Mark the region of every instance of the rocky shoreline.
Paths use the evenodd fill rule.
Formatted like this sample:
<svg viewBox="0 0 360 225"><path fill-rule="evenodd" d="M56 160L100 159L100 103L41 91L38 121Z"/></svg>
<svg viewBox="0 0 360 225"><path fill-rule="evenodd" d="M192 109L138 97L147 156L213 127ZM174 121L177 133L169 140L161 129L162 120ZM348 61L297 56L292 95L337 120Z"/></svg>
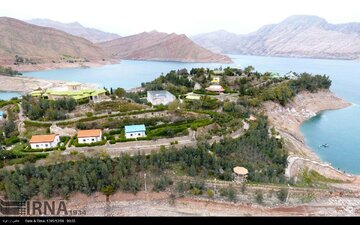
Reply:
<svg viewBox="0 0 360 225"><path fill-rule="evenodd" d="M106 65L118 63L120 61L118 60L108 60L104 61L100 60L99 61L87 62L76 62L72 63L64 62L50 63L52 62L46 63L32 64L12 65L3 65L3 67L11 67L11 68L20 72L25 72L42 71L59 69L70 68L83 68L98 67Z"/></svg>
<svg viewBox="0 0 360 225"><path fill-rule="evenodd" d="M324 164L323 171L317 169L318 172L327 176L339 179L339 171L322 162L318 155L307 146L303 135L300 130L301 125L306 121L326 110L333 110L345 108L351 106L352 104L338 97L332 92L328 90L323 90L316 93L303 92L298 94L293 101L288 104L284 107L273 102L268 102L264 103L264 108L269 120L270 124L276 128L276 129L284 139L285 145L291 155L300 157L302 161L309 160L301 165L295 165L298 167L309 167L311 160L313 164L320 163ZM344 179L348 179L348 174L343 173Z"/></svg>

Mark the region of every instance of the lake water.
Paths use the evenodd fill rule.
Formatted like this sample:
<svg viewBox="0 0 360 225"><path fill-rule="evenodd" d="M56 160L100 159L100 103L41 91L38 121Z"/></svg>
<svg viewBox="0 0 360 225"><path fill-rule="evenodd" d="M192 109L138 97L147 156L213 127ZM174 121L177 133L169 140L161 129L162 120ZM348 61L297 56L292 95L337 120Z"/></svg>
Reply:
<svg viewBox="0 0 360 225"><path fill-rule="evenodd" d="M360 174L360 120L358 116L360 115L360 61L312 59L287 58L277 57L266 57L235 55L230 55L234 62L233 64L197 63L160 62L123 60L121 63L114 65L108 65L96 68L76 69L64 69L49 71L23 73L24 75L41 78L92 83L96 83L100 86L111 87L121 87L128 89L135 87L140 86L142 82L150 81L157 77L162 73L183 68L204 67L213 68L231 66L244 66L253 65L258 71L262 72L269 71L284 74L290 71L299 72L308 72L329 75L333 82L331 89L339 96L355 104L347 109L324 112L306 122L301 128L306 140L307 145L311 147L324 161L331 163L334 167L351 173ZM325 143L329 144L329 148L319 148L318 146Z"/></svg>
<svg viewBox="0 0 360 225"><path fill-rule="evenodd" d="M18 97L22 95L21 94L16 92L4 92L0 91L0 100L9 100L14 97Z"/></svg>

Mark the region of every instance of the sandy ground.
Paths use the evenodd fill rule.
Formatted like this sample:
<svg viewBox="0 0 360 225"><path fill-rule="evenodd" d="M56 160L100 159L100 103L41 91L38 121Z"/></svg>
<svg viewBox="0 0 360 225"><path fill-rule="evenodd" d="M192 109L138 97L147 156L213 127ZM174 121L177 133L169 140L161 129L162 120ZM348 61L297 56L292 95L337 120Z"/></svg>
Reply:
<svg viewBox="0 0 360 225"><path fill-rule="evenodd" d="M45 88L49 88L63 85L67 82L62 81L46 80L22 76L15 76L13 77L0 75L0 91L13 91L23 93L23 94L28 93L36 89L40 88L44 89Z"/></svg>
<svg viewBox="0 0 360 225"><path fill-rule="evenodd" d="M68 63L64 62L54 63L46 63L31 65L33 64L15 65L2 65L5 67L10 67L20 72L38 71L51 70L65 68L82 68L97 67L110 64L118 63L120 61L118 60L106 60L108 61L104 61L84 62Z"/></svg>
<svg viewBox="0 0 360 225"><path fill-rule="evenodd" d="M176 216L360 216L360 198L348 197L333 197L308 203L293 205L295 204L279 204L270 206L266 204L261 205L253 203L240 202L234 203L223 200L210 200L205 197L199 198L182 197L171 200L169 193L162 192L158 193L154 192L142 192L135 194L118 192L109 197L109 202L106 201L106 197L101 193L95 193L90 196L80 193L72 194L66 202L66 206L68 210L80 210L88 216L165 216L169 217ZM52 200L62 200L61 197L49 199ZM42 199L41 196L33 199Z"/></svg>
<svg viewBox="0 0 360 225"><path fill-rule="evenodd" d="M40 88L42 89L46 89L56 87L60 87L66 85L67 81L51 80L45 80L31 77L21 76L12 76L14 77L0 75L0 91L11 91L18 92L24 94L26 94ZM86 86L90 88L94 88L97 86L94 84L83 84Z"/></svg>

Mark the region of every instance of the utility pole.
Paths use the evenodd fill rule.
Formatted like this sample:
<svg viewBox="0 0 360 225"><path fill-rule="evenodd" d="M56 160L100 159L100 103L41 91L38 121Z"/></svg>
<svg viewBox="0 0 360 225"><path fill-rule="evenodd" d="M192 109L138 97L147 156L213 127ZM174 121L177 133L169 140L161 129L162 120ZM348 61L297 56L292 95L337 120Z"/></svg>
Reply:
<svg viewBox="0 0 360 225"><path fill-rule="evenodd" d="M144 173L145 185L145 192L147 192L146 179L146 173Z"/></svg>

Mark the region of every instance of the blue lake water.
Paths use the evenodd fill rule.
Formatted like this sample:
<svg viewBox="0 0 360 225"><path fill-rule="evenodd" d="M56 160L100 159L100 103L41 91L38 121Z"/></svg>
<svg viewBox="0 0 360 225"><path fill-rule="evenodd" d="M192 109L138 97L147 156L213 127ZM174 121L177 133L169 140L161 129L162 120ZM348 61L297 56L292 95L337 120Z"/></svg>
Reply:
<svg viewBox="0 0 360 225"><path fill-rule="evenodd" d="M96 83L100 86L111 87L121 87L128 89L135 87L140 86L142 82L150 81L157 77L162 73L183 68L203 67L214 68L230 66L244 66L253 65L258 71L262 72L269 71L284 74L290 71L299 72L306 72L329 75L333 82L331 89L339 96L355 104L346 109L323 112L305 123L301 128L307 143L323 160L329 162L335 167L356 174L360 174L360 90L360 61L312 59L307 59L275 57L266 57L235 55L230 55L235 63L231 64L160 62L124 60L115 65L108 65L96 68L76 69L64 69L49 71L33 72L23 73L27 76L49 79L84 82L85 83ZM330 148L320 149L318 146L325 143L329 144Z"/></svg>
<svg viewBox="0 0 360 225"><path fill-rule="evenodd" d="M4 92L0 91L0 100L9 100L14 97L18 97L22 95L21 94L16 92Z"/></svg>

